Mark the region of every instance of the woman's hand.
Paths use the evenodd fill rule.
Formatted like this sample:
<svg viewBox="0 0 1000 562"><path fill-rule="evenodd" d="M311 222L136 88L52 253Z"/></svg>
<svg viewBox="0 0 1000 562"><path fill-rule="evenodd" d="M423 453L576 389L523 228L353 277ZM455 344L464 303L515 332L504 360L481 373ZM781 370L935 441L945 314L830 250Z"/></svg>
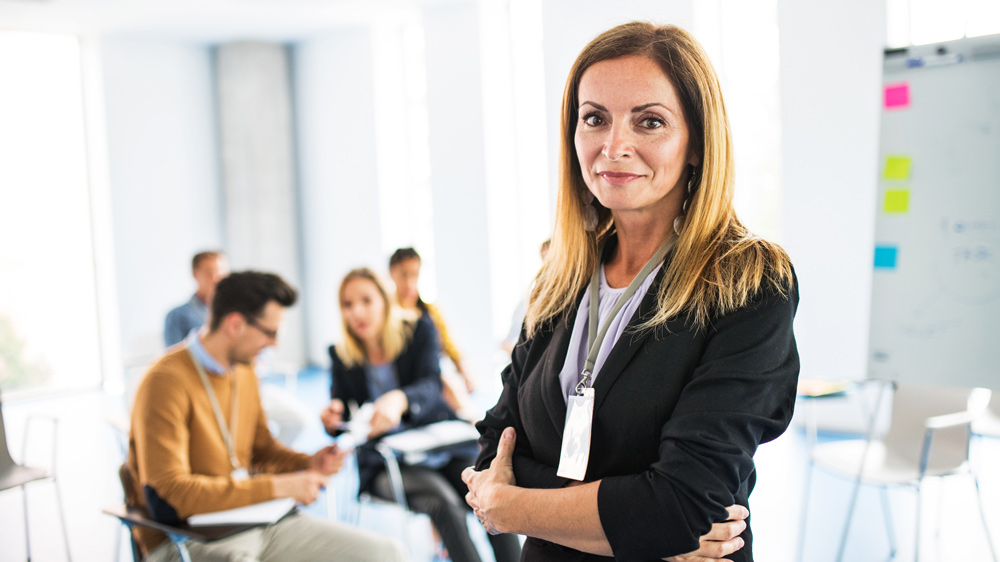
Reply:
<svg viewBox="0 0 1000 562"><path fill-rule="evenodd" d="M327 432L332 434L339 430L343 421L344 405L342 401L336 398L331 400L330 404L321 411L321 420Z"/></svg>
<svg viewBox="0 0 1000 562"><path fill-rule="evenodd" d="M400 422L402 416L406 411L408 407L408 399L403 391L398 389L385 393L373 402L374 412L371 421L371 430L369 434L369 438L383 434L395 428Z"/></svg>
<svg viewBox="0 0 1000 562"><path fill-rule="evenodd" d="M498 493L503 487L516 485L512 464L512 458L516 437L515 430L511 427L507 427L504 431L498 444L497 453L489 468L477 472L471 467L465 469L461 475L469 490L465 500L473 508L473 512L490 534L499 534L505 531L501 520L501 507L498 501Z"/></svg>
<svg viewBox="0 0 1000 562"><path fill-rule="evenodd" d="M713 524L712 529L700 538L700 546L698 550L687 554L666 558L667 562L722 562L723 557L735 552L744 546L744 540L739 536L746 527L745 519L749 516L749 511L741 505L733 505L726 509L730 517L727 521Z"/></svg>

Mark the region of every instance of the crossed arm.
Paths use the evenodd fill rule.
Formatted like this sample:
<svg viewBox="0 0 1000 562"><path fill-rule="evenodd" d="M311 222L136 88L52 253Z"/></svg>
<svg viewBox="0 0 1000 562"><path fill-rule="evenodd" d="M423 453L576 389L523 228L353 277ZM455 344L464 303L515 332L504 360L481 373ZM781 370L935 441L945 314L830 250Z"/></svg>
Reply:
<svg viewBox="0 0 1000 562"><path fill-rule="evenodd" d="M530 489L517 487L513 472L512 459L516 437L514 428L506 428L501 436L496 455L489 468L479 471L467 467L462 476L469 489L466 500L489 533L512 533L525 534L585 552L605 556L613 556L612 549L603 529L598 512L597 497L600 481L553 489ZM713 524L710 532L701 537L699 549L688 554L667 558L671 562L722 562L722 557L742 549L743 541L739 536L746 527L744 520L749 514L743 506L735 505L728 508L729 520ZM575 517L565 517L572 512Z"/></svg>

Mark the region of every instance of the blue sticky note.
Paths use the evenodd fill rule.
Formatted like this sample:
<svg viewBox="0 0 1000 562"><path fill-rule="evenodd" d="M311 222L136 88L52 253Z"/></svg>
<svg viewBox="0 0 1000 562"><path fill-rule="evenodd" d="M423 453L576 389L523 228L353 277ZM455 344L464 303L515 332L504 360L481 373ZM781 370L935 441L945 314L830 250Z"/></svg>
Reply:
<svg viewBox="0 0 1000 562"><path fill-rule="evenodd" d="M874 267L892 269L897 267L897 248L892 246L878 246L875 248L874 259Z"/></svg>

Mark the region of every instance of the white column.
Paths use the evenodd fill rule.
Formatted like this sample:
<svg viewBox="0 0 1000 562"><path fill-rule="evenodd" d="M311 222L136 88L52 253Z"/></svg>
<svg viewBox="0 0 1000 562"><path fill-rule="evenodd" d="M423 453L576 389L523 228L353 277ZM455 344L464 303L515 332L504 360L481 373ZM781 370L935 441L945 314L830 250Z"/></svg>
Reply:
<svg viewBox="0 0 1000 562"><path fill-rule="evenodd" d="M218 46L216 53L216 71L219 106L219 140L221 148L228 253L234 270L255 269L277 273L297 287L301 287L300 256L290 81L286 47L280 44L244 42ZM276 357L283 361L301 362L305 357L303 335L303 308L300 304L287 312Z"/></svg>
<svg viewBox="0 0 1000 562"><path fill-rule="evenodd" d="M369 29L343 29L335 35L302 43L293 50L300 180L300 190L303 242L303 307L308 334L308 359L312 364L329 365L328 346L341 338L337 289L341 279L352 267L367 266L382 269L382 253L376 151L375 103L373 92L372 34Z"/></svg>
<svg viewBox="0 0 1000 562"><path fill-rule="evenodd" d="M427 83L431 181L434 205L434 230L437 288L437 301L446 317L450 331L476 372L483 373L496 346L492 336L491 286L483 113L479 27L479 7L474 3L449 3L427 8L424 13L424 31L426 39Z"/></svg>
<svg viewBox="0 0 1000 562"><path fill-rule="evenodd" d="M802 377L863 378L866 372L874 234L882 54L885 38L885 5L883 1L851 0L837 3L793 0L778 0L780 69L784 241L797 270L802 298L796 321L796 336L803 367ZM844 40L843 29L851 29L851 40Z"/></svg>

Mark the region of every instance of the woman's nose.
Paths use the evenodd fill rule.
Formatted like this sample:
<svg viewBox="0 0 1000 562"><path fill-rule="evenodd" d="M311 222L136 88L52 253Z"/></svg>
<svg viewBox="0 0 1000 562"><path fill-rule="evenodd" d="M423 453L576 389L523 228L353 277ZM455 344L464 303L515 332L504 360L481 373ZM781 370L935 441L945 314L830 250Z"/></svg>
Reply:
<svg viewBox="0 0 1000 562"><path fill-rule="evenodd" d="M632 151L632 143L631 132L628 128L626 123L619 122L607 128L607 135L604 141L603 155L610 160L617 160L623 157L630 155Z"/></svg>

